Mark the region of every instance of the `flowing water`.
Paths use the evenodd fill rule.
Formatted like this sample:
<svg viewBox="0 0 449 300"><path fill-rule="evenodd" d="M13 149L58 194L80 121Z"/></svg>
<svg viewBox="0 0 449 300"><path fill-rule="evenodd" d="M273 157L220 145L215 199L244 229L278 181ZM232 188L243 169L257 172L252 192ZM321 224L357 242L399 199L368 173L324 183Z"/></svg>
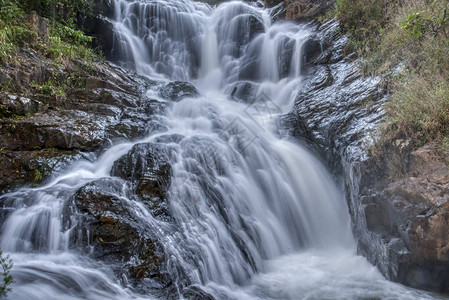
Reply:
<svg viewBox="0 0 449 300"><path fill-rule="evenodd" d="M171 103L167 113L159 119L166 130L154 133L139 142L165 143L174 151L170 158L173 171L167 200L174 221L166 222L155 219L143 204L119 194L138 214L140 222L156 233L167 254L170 273L174 282L187 282L218 299L435 299L432 295L387 281L364 258L357 256L355 242L350 229L350 219L342 191L320 161L303 146L278 129L277 118L291 109L296 93L301 86L301 47L312 32L308 26L285 22L271 23L268 10L261 9L258 3L228 2L215 8L188 0L146 0L136 1L114 0L114 56L123 58L121 63L161 82L172 80L190 81L199 89L201 96ZM2 227L1 248L12 256L14 263L13 275L15 280L9 299L151 299L157 296L138 294L115 276L110 265L94 261L90 257L69 250L70 229L63 231L63 207L70 197L84 185L100 178L111 179L111 169L115 161L130 151L135 142L112 146L93 162L83 161L73 165L61 175L55 176L41 187L23 189L0 197L3 205L11 211ZM157 98L159 88L155 87L147 93Z"/></svg>

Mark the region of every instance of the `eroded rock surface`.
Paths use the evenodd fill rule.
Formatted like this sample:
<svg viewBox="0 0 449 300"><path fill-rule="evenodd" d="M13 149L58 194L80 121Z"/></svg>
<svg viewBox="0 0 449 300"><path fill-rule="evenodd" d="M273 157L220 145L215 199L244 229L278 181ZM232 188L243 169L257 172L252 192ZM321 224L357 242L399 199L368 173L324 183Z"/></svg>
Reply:
<svg viewBox="0 0 449 300"><path fill-rule="evenodd" d="M113 179L105 178L90 183L81 188L67 203L64 209L64 217L67 228L71 228L71 247L77 250L89 253L91 257L112 264L119 279L124 276L133 282L138 281L141 289L147 288L162 289L171 283L163 264L164 258L164 250L153 233L153 225L150 219L151 215L136 202L127 197L131 197L123 188L126 182L117 178ZM142 222L142 218L147 219Z"/></svg>
<svg viewBox="0 0 449 300"><path fill-rule="evenodd" d="M132 189L148 207L152 211L154 216L166 221L172 220L166 199L172 173L169 161L170 149L166 146L162 144L143 143L141 144L136 144L127 155L115 162L112 171L112 175L120 177L129 181Z"/></svg>
<svg viewBox="0 0 449 300"><path fill-rule="evenodd" d="M372 158L362 164L360 192L362 201L361 206L361 215L365 216L367 228L376 238L380 237L386 246L385 250L379 258L379 262L385 261L389 264L381 265L390 278L414 287L447 292L449 287L449 169L448 161L449 150L434 144L424 146L412 152L404 151L400 157L400 142L392 148L396 150L397 160L403 164L384 165L382 170L379 165L379 159ZM368 253L370 249L368 242L362 240L361 248ZM383 161L390 161L394 155L383 157Z"/></svg>
<svg viewBox="0 0 449 300"><path fill-rule="evenodd" d="M320 27L318 35L312 37L304 46L304 85L298 95L293 113L284 119L286 128L293 128L293 135L313 145L335 171L344 175L348 202L360 251L389 278L414 287L447 292L449 288L449 234L449 204L449 188L448 150L436 145L428 145L414 151L408 141L398 140L376 154L369 151L376 125L384 118L382 106L387 97L381 87L381 78L363 78L357 68L358 63L352 55L347 53L347 37L339 35L338 23L328 22Z"/></svg>
<svg viewBox="0 0 449 300"><path fill-rule="evenodd" d="M313 19L329 10L335 2L335 0L277 0L265 0L264 3L266 7L274 7L282 3L283 9L282 13L284 18L288 20L309 20Z"/></svg>
<svg viewBox="0 0 449 300"><path fill-rule="evenodd" d="M165 111L166 104L146 96L146 91L157 83L109 64L103 63L93 63L89 66L86 62L73 61L61 66L29 50L22 49L19 53L20 58L17 62L4 65L0 72L0 83L2 87L0 94L0 159L4 167L0 172L0 193L30 182L39 182L52 172L46 168L67 155L76 158L75 153L95 151L115 140L134 140L154 130L163 130L154 119L155 115ZM41 166L29 162L41 154ZM67 81L73 86L63 90L61 85ZM88 68L91 76L83 77Z"/></svg>
<svg viewBox="0 0 449 300"><path fill-rule="evenodd" d="M200 96L198 91L191 83L179 81L175 81L167 84L160 90L160 96L168 100L177 101L179 101L187 97L196 97Z"/></svg>

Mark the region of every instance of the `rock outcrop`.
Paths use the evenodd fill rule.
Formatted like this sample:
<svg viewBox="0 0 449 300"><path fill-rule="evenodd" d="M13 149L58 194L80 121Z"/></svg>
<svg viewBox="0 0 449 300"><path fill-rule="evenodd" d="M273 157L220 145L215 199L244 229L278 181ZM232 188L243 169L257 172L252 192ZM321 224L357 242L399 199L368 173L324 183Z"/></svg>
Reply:
<svg viewBox="0 0 449 300"><path fill-rule="evenodd" d="M414 151L410 151L404 148L404 141L397 141L390 149L386 149L380 158L371 158L360 165L360 215L364 215L371 240L361 239L361 250L369 257L376 261L389 278L414 287L439 291L449 292L449 168L448 164L449 148L439 146L435 144L426 145ZM377 239L383 243L384 249L379 255L373 256L370 243L372 239Z"/></svg>
<svg viewBox="0 0 449 300"><path fill-rule="evenodd" d="M318 34L305 44L304 70L305 78L303 87L298 95L293 113L284 119L286 128L292 128L292 134L312 144L315 150L321 154L335 172L344 176L347 197L360 253L364 255L389 278L413 287L449 292L449 220L449 188L448 148L436 145L428 145L414 151L409 142L402 140L395 141L379 153L370 151L377 125L384 117L382 106L387 97L381 87L381 78L362 77L357 69L358 63L353 54L346 53L348 38L340 35L337 23L331 21L320 26Z"/></svg>
<svg viewBox="0 0 449 300"><path fill-rule="evenodd" d="M61 66L32 51L23 49L18 54L20 59L13 63L4 65L0 72L0 83L2 87L0 94L0 161L2 165L0 172L0 193L30 182L39 182L51 173L51 168L57 168L58 162L64 164L82 157L78 153L95 151L108 144L111 140L123 139L133 140L144 135L150 130L159 129L152 120L155 113L161 113L167 105L160 101L148 98L145 93L148 87L158 84L147 79L106 63L87 63L79 61L70 62ZM65 80L74 84L70 87L63 89L62 84ZM86 69L91 70L88 77L84 74ZM74 73L73 81L69 76ZM39 165L35 162L39 156Z"/></svg>
<svg viewBox="0 0 449 300"><path fill-rule="evenodd" d="M312 19L320 15L325 13L333 4L336 0L284 0L284 6L286 10L286 19L291 20L308 19Z"/></svg>
<svg viewBox="0 0 449 300"><path fill-rule="evenodd" d="M169 100L175 101L179 101L187 97L196 97L200 96L198 91L191 83L179 81L175 81L167 84L163 87L161 89L159 93L161 97L162 97Z"/></svg>
<svg viewBox="0 0 449 300"><path fill-rule="evenodd" d="M313 19L329 10L335 2L335 0L277 0L265 0L264 3L266 7L273 7L280 4L282 1L284 9L284 18L288 20L309 20Z"/></svg>
<svg viewBox="0 0 449 300"><path fill-rule="evenodd" d="M170 155L170 149L166 146L161 144L143 143L134 145L128 154L116 161L111 172L113 176L117 176L129 181L132 189L140 199L153 213L155 217L165 221L171 221L171 215L166 201L168 189L170 185L171 174Z"/></svg>
<svg viewBox="0 0 449 300"><path fill-rule="evenodd" d="M90 183L81 188L66 204L64 209L65 223L71 234L71 245L73 249L89 253L91 257L112 264L119 278L126 278L132 282L140 281L140 289L149 288L161 290L170 284L170 279L164 267L164 250L154 235L152 226L148 226L151 215L147 215L146 211L139 207L138 202L128 199L129 195L123 194L123 187L127 182L117 178L105 178ZM144 223L141 219L142 215L147 219Z"/></svg>

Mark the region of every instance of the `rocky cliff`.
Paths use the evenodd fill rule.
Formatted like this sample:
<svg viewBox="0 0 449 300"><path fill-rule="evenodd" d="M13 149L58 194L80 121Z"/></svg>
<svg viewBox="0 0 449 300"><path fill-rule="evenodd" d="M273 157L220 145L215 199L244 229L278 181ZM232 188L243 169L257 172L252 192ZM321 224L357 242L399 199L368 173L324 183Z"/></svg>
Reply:
<svg viewBox="0 0 449 300"><path fill-rule="evenodd" d="M362 77L358 69L358 62L354 54L348 53L348 38L340 34L338 23L331 21L318 27L319 33L305 45L304 86L298 95L294 112L284 120L295 136L312 144L316 151L320 152L334 171L343 175L355 234L358 241L359 251L381 270L386 277L413 287L449 292L449 221L448 217L449 151L448 145L429 144L414 150L408 140L396 140L380 150L372 146L376 137L376 127L385 119L382 107L388 96L382 88L382 78ZM325 8L327 1L307 1L312 8L318 2ZM304 13L293 18L306 19L310 16ZM288 8L291 1L284 1L284 6ZM301 1L296 1L299 6Z"/></svg>

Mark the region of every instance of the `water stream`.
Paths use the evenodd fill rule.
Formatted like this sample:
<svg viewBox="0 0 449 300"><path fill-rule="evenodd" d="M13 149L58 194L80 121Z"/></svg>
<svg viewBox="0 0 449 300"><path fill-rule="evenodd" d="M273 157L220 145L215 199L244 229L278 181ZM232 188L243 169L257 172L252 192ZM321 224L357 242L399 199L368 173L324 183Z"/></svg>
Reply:
<svg viewBox="0 0 449 300"><path fill-rule="evenodd" d="M114 162L130 151L135 144L146 142L165 145L171 148L172 181L168 193L168 202L173 221L156 219L142 203L127 197L126 191L118 195L140 217L140 223L156 233L167 254L174 285L179 281L187 282L218 299L433 299L437 296L389 282L362 257L356 255L356 248L350 225L350 218L342 190L320 161L303 145L293 140L277 126L278 117L291 110L296 93L301 87L301 47L313 30L307 26L286 22L271 23L269 12L256 3L228 2L215 8L188 0L144 0L136 1L114 0L114 55L123 59L119 62L161 83L173 80L189 81L198 88L201 96L171 103L167 113L159 118L165 130L153 133L140 141L115 145L100 155L95 162L81 161L71 166L61 175L55 176L40 187L23 189L0 197L3 205L12 209L1 230L1 249L11 255L15 263L13 273L15 281L8 299L155 299L161 295L140 294L114 273L110 265L92 260L88 255L69 250L71 229L64 230L63 205L83 186L98 179L113 180L111 172ZM147 92L152 98L158 98L158 85Z"/></svg>

